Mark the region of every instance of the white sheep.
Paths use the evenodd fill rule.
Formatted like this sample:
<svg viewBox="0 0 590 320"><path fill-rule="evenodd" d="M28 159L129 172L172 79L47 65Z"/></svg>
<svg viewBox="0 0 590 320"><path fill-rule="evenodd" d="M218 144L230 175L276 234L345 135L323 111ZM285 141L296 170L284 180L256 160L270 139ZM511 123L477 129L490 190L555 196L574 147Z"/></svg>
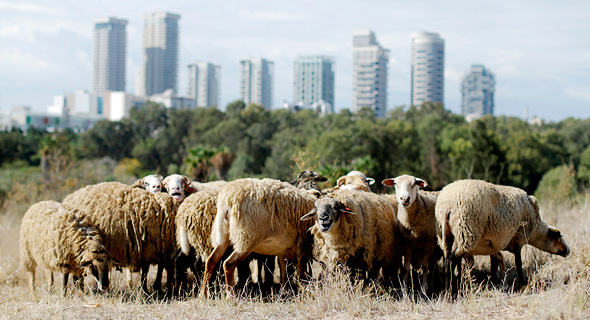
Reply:
<svg viewBox="0 0 590 320"><path fill-rule="evenodd" d="M462 257L477 255L494 255L503 249L514 253L519 283L524 284L525 280L522 268L521 249L525 244L529 244L541 250L566 257L570 253L570 249L559 230L550 226L541 218L536 197L528 196L524 190L514 187L497 185L479 180L459 180L444 187L439 194L435 211L437 222L437 237L445 257L445 265L455 265L460 269L460 261Z"/></svg>
<svg viewBox="0 0 590 320"><path fill-rule="evenodd" d="M142 188L152 193L162 192L162 184L163 178L161 175L157 174L152 174L144 177L134 182L133 187L137 187Z"/></svg>
<svg viewBox="0 0 590 320"><path fill-rule="evenodd" d="M396 237L397 221L394 207L383 197L370 192L341 190L329 194L317 200L314 209L301 218L302 222L313 218L315 222L311 230L313 234L316 247L314 254L318 260L332 269L339 265L345 265L355 272L359 272L364 279L367 272L369 278L376 279L381 268L385 280L391 282L397 275L400 259Z"/></svg>
<svg viewBox="0 0 590 320"><path fill-rule="evenodd" d="M436 228L435 208L437 197L437 193L429 192L418 192L428 186L425 180L409 175L403 175L395 178L389 178L382 181L382 184L389 187L395 187L395 195L397 203L397 222L401 245L404 259L402 277L407 286L409 283L411 268L422 273L420 284L421 288L426 293L428 282L427 275L434 270L437 260L441 255L440 250L437 245Z"/></svg>
<svg viewBox="0 0 590 320"><path fill-rule="evenodd" d="M23 218L20 231L20 257L22 265L29 274L29 287L34 291L35 271L37 265L43 266L47 269L49 286L53 286L53 271L58 271L63 274L62 291L65 294L70 272L77 278L85 271L95 277L100 291L106 290L109 285L109 270L113 262L103 243L102 239L99 233L82 211L78 210L66 210L56 201L43 201L33 205L28 209Z"/></svg>
<svg viewBox="0 0 590 320"><path fill-rule="evenodd" d="M180 203L188 196L196 191L192 184L192 181L187 176L176 174L172 174L163 179L162 182L163 187L162 191L164 191L171 195L176 202Z"/></svg>
<svg viewBox="0 0 590 320"><path fill-rule="evenodd" d="M117 182L105 182L82 188L67 196L62 202L63 206L84 210L88 213L103 236L104 243L113 258L135 273L141 269L141 282L143 290L147 290L146 277L150 264L163 264L166 269L168 277L167 286L171 289L173 281L173 258L175 251L175 229L174 220L178 204L169 194L161 192L153 194L140 188L136 188ZM157 280L154 284L154 289L158 290L161 283Z"/></svg>
<svg viewBox="0 0 590 320"><path fill-rule="evenodd" d="M284 258L297 262L297 275L302 278L308 261L311 256L311 237L307 230L312 224L298 220L313 208L316 197L305 190L299 189L287 183L272 179L240 179L228 183L219 193L217 201L217 213L212 231L213 250L207 259L201 292L205 298L208 294L208 288L213 270L227 249L231 245L233 249L229 257L223 262L228 296L233 296L234 274L237 264L253 252L269 255L275 255L279 257L282 285L286 280L286 275Z"/></svg>

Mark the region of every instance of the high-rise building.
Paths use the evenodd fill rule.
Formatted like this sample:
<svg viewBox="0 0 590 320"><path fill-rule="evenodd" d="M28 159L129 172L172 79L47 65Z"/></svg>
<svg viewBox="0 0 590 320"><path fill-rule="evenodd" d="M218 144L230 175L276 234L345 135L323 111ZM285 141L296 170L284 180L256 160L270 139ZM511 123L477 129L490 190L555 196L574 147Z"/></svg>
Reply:
<svg viewBox="0 0 590 320"><path fill-rule="evenodd" d="M462 104L461 106L463 115L473 118L478 118L485 115L492 115L494 111L494 101L495 81L494 76L489 69L487 69L482 65L472 65L470 70L464 77L461 84Z"/></svg>
<svg viewBox="0 0 590 320"><path fill-rule="evenodd" d="M357 112L364 107L371 107L377 117L385 117L387 105L387 78L389 54L389 50L381 47L377 41L374 33L368 29L353 30L353 112Z"/></svg>
<svg viewBox="0 0 590 320"><path fill-rule="evenodd" d="M334 58L325 56L299 56L294 64L293 103L308 106L322 102L330 106L334 107Z"/></svg>
<svg viewBox="0 0 590 320"><path fill-rule="evenodd" d="M221 67L207 62L201 62L188 65L188 98L193 98L197 107L206 107L219 106L220 94L220 87Z"/></svg>
<svg viewBox="0 0 590 320"><path fill-rule="evenodd" d="M128 21L124 19L118 19L113 17L95 19L94 24L93 65L93 92L101 98L106 90L115 91L125 91L126 83L126 45L127 41L126 28Z"/></svg>
<svg viewBox="0 0 590 320"><path fill-rule="evenodd" d="M422 31L411 33L411 105L419 106L425 102L437 102L444 103L444 39L441 38L438 33L433 33Z"/></svg>
<svg viewBox="0 0 590 320"><path fill-rule="evenodd" d="M162 93L168 89L172 89L173 92L177 92L178 57L179 45L179 31L178 22L181 15L165 12L152 13L144 14L145 23L144 26L144 68L143 72L144 80L144 92L146 96Z"/></svg>
<svg viewBox="0 0 590 320"><path fill-rule="evenodd" d="M272 101L274 70L274 63L262 58L254 58L241 61L241 95L242 99L246 105L252 103L261 104L265 109L270 110L272 105Z"/></svg>

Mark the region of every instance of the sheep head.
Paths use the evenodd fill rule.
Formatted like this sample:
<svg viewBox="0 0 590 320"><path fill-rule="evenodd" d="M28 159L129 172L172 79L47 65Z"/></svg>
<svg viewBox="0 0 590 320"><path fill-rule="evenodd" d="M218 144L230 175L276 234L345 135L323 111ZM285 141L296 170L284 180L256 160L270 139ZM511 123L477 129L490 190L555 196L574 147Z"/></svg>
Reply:
<svg viewBox="0 0 590 320"><path fill-rule="evenodd" d="M298 174L296 182L291 183L300 189L313 190L320 190L318 182L324 182L328 180L320 174L316 172L308 170L303 171Z"/></svg>
<svg viewBox="0 0 590 320"><path fill-rule="evenodd" d="M93 276L97 283L98 290L103 291L107 290L109 286L109 271L114 266L120 265L120 263L112 259L104 246L98 242L89 241L86 246L80 265L77 267L85 269L86 273Z"/></svg>
<svg viewBox="0 0 590 320"><path fill-rule="evenodd" d="M412 205L416 199L418 191L427 187L428 185L425 181L419 178L413 176L407 175L403 175L395 178L389 178L382 181L382 184L389 187L395 187L395 192L398 203L404 207L408 207Z"/></svg>
<svg viewBox="0 0 590 320"><path fill-rule="evenodd" d="M315 221L319 228L320 232L329 232L332 228L334 224L338 222L342 214L357 214L353 212L343 204L335 199L328 197L323 198L319 199L315 202L315 207L308 213L300 218L301 222L315 218Z"/></svg>
<svg viewBox="0 0 590 320"><path fill-rule="evenodd" d="M162 182L163 178L161 175L157 174L151 174L153 175L148 175L144 177L138 181L141 186L146 190L152 193L162 192Z"/></svg>
<svg viewBox="0 0 590 320"><path fill-rule="evenodd" d="M189 195L196 192L196 189L192 185L191 180L186 176L177 174L173 174L166 177L162 182L165 191L171 195L174 199L176 201L180 203Z"/></svg>

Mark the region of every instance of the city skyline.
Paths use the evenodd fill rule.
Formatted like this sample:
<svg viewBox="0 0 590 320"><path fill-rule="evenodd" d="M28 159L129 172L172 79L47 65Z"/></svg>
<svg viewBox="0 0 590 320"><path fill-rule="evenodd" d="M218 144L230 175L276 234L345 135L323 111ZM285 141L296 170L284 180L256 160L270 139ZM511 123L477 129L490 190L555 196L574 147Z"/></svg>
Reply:
<svg viewBox="0 0 590 320"><path fill-rule="evenodd" d="M460 83L465 70L475 63L482 63L495 72L497 82L495 115L523 116L527 107L530 115L556 121L572 116L586 118L590 116L590 87L587 80L590 73L588 22L584 13L590 6L582 1L565 5L527 1L515 3L507 1L487 5L464 1L452 4L444 4L432 1L419 4L395 4L379 1L356 4L352 2L291 3L271 4L256 1L246 4L230 1L231 11L225 6L210 3L195 5L183 1L167 4L163 8L159 3L130 1L106 5L91 4L73 12L65 2L56 1L49 5L39 2L0 1L0 80L0 107L5 109L18 104L30 105L36 110L45 110L53 96L92 87L92 20L102 16L114 16L128 20L127 90L132 92L136 82L135 73L142 65L142 15L147 12L164 11L181 13L178 88L179 94L186 95L187 64L193 61L209 61L223 68L221 106L240 98L239 87L240 59L252 56L262 56L274 62L275 72L273 107L277 108L283 100L291 100L293 87L293 62L299 55L327 55L335 57L335 112L345 108L352 109L352 46L350 35L356 28L368 28L376 33L382 46L389 49L388 111L400 105L408 105L410 93L410 33L420 30L435 32L445 39L445 107L460 115Z"/></svg>

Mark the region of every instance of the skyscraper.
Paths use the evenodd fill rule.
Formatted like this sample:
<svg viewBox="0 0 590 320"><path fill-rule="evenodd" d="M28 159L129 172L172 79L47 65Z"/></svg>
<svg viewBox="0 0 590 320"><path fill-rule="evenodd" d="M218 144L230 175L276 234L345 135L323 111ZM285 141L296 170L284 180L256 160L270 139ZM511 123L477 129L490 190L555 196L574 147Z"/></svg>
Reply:
<svg viewBox="0 0 590 320"><path fill-rule="evenodd" d="M242 99L246 105L254 103L263 105L265 109L270 110L272 105L272 98L274 71L274 63L262 58L254 58L241 61L241 95Z"/></svg>
<svg viewBox="0 0 590 320"><path fill-rule="evenodd" d="M145 22L144 27L144 68L143 72L144 78L144 91L146 96L162 93L168 89L172 89L176 94L177 88L179 33L178 22L180 15L164 12L150 13L144 15Z"/></svg>
<svg viewBox="0 0 590 320"><path fill-rule="evenodd" d="M188 85L188 98L191 98L195 100L195 106L200 107L210 107L219 105L220 90L219 88L220 84L221 70L220 66L205 62L201 62L194 64L189 64L188 67L189 78Z"/></svg>
<svg viewBox="0 0 590 320"><path fill-rule="evenodd" d="M294 63L294 71L293 102L296 104L302 104L310 106L321 101L328 104L333 107L334 105L334 58L325 56L300 56Z"/></svg>
<svg viewBox="0 0 590 320"><path fill-rule="evenodd" d="M418 31L411 34L411 100L409 104L419 106L425 102L437 102L444 103L444 39L440 38L439 34L422 31Z"/></svg>
<svg viewBox="0 0 590 320"><path fill-rule="evenodd" d="M485 115L492 115L494 111L494 98L495 84L494 75L482 65L472 65L470 70L464 77L461 84L462 104L462 114L465 116L469 116L472 118L478 118Z"/></svg>
<svg viewBox="0 0 590 320"><path fill-rule="evenodd" d="M387 68L389 57L389 50L381 47L377 41L374 33L368 29L353 30L353 112L357 112L364 107L369 107L373 109L377 117L385 117L387 105Z"/></svg>
<svg viewBox="0 0 590 320"><path fill-rule="evenodd" d="M101 98L106 90L115 91L125 91L126 87L126 82L125 78L126 72L126 26L128 21L124 19L118 19L114 17L107 17L94 20L93 68L93 92Z"/></svg>

